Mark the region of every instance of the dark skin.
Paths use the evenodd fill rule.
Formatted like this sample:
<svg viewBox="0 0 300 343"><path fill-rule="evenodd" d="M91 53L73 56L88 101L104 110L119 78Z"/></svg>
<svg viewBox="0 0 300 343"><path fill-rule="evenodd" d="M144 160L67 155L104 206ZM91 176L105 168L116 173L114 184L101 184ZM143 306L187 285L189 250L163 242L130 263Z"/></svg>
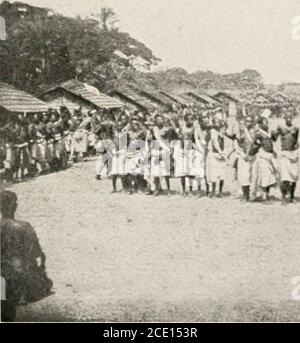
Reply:
<svg viewBox="0 0 300 343"><path fill-rule="evenodd" d="M132 121L130 124L131 137L132 141L137 140L144 140L145 136L146 136L146 132L144 128L139 121ZM141 177L140 175L128 174L129 188L129 194L131 194L135 191L137 191L140 187L141 181Z"/></svg>
<svg viewBox="0 0 300 343"><path fill-rule="evenodd" d="M187 114L184 119L184 124L187 129L192 129L194 125L194 119L192 114ZM186 194L186 177L184 176L185 177L181 177L181 193L184 197ZM190 184L189 187L190 192L192 192L193 188L191 184L193 177L190 176L189 179ZM192 138L193 141L193 139L192 137L188 137L183 134L181 137L181 138L183 142L186 138L185 137L189 138L188 139ZM181 127L181 132L185 131L184 130L184 127Z"/></svg>
<svg viewBox="0 0 300 343"><path fill-rule="evenodd" d="M293 116L289 114L285 116L285 122L286 128L279 127L273 135L275 142L280 135L281 137L282 151L295 151L298 147L298 143L299 129L293 126ZM297 184L296 182L292 182L284 180L281 183L282 203L284 206L287 202L287 196L290 195L290 202L293 203L295 202L295 192Z"/></svg>
<svg viewBox="0 0 300 343"><path fill-rule="evenodd" d="M285 124L289 127L291 127L293 123L293 117L291 116L286 116L285 119Z"/></svg>
<svg viewBox="0 0 300 343"><path fill-rule="evenodd" d="M267 138L261 135L261 134L256 137L255 142L256 146L260 146L266 151L270 153L274 153L272 141L273 137L272 138L272 139L268 137ZM259 124L259 128L267 133L268 133L269 129L269 124L267 119L263 119ZM271 186L269 186L263 188L263 192L264 192L266 197L266 201L269 201L270 199L270 194Z"/></svg>
<svg viewBox="0 0 300 343"><path fill-rule="evenodd" d="M48 117L45 115L43 115L42 120L43 123L46 124L49 122Z"/></svg>
<svg viewBox="0 0 300 343"><path fill-rule="evenodd" d="M19 286L17 282L16 284L11 284L11 288L7 289L7 294L11 294L6 301L1 302L1 320L5 322L12 322L15 320L17 303L15 296L16 296L16 292ZM1 209L2 222L5 223L4 225L6 228L10 226L15 227L15 215L17 208L17 199L6 199L8 203L5 210ZM10 262L10 268L8 274L9 279L16 280L23 282L24 278L24 269L18 265ZM36 265L41 268L45 270L45 266L46 258L44 253L40 252L39 256L36 259ZM15 258L19 258L17 250L14 254ZM21 234L23 235L27 232L25 231ZM17 231L12 235L16 235Z"/></svg>
<svg viewBox="0 0 300 343"><path fill-rule="evenodd" d="M57 121L57 117L54 113L52 116L51 114L51 119L49 120L53 123L55 123Z"/></svg>
<svg viewBox="0 0 300 343"><path fill-rule="evenodd" d="M155 187L155 191L154 195L157 196L161 193L161 185L159 177L155 177L154 180ZM158 129L162 130L164 127L164 118L161 116L157 116L155 120L155 123L158 128ZM168 176L164 176L167 188L167 193L170 194L170 179Z"/></svg>
<svg viewBox="0 0 300 343"><path fill-rule="evenodd" d="M115 127L117 131L120 131L125 128L128 123L128 117L125 115L121 115L117 121ZM113 175L112 177L113 191L112 191L113 193L117 192L117 181L118 175ZM126 188L126 181L127 177L125 176L121 176L121 181L123 190L127 189ZM120 142L116 142L117 144Z"/></svg>
<svg viewBox="0 0 300 343"><path fill-rule="evenodd" d="M244 159L247 160L248 160L249 157L250 147L251 146L245 145L245 137L246 139L245 132L246 130L251 131L253 128L253 122L250 118L246 120L246 122L241 127L241 133L237 140L240 146L243 148L245 155ZM250 199L250 186L242 186L243 197L242 201L244 202L248 202Z"/></svg>
<svg viewBox="0 0 300 343"><path fill-rule="evenodd" d="M201 128L205 133L205 139L207 143L209 140L210 134L210 130L211 128L209 118L205 116L200 119L200 124ZM209 196L209 194L210 188L205 176L206 191L206 195ZM207 155L207 150L206 153Z"/></svg>
<svg viewBox="0 0 300 343"><path fill-rule="evenodd" d="M21 154L22 149L24 149L24 145L26 145L26 143L28 147L28 132L25 126L21 125L18 123L17 122L15 128L16 126L17 140L17 149L18 155ZM25 173L25 169L23 164L21 164L17 166L16 175L17 178L18 176L19 170L20 172L20 179L22 180L24 177ZM20 160L18 158L18 160L20 164Z"/></svg>
<svg viewBox="0 0 300 343"><path fill-rule="evenodd" d="M221 124L222 123L215 123L215 127L214 125L215 130L219 131L224 137L227 136L226 133L226 126ZM219 183L219 190L218 197L222 197L223 195L224 180L220 180ZM212 185L212 189L211 198L215 198L216 196L217 183L215 182L213 182ZM224 156L224 152L220 152L220 155L223 156ZM227 137L230 138L232 137Z"/></svg>

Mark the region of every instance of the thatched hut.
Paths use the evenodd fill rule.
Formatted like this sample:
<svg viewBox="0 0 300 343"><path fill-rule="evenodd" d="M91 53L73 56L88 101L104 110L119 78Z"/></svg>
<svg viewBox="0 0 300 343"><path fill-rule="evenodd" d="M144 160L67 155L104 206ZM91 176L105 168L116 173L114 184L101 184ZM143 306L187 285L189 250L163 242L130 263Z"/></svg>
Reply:
<svg viewBox="0 0 300 343"><path fill-rule="evenodd" d="M62 83L49 89L42 93L39 97L48 104L48 106L55 109L59 109L61 106L65 106L72 112L80 107L82 112L87 112L94 109L104 109L109 110L122 108L123 106L122 102L121 102L116 99L98 91L98 89L94 87L74 79L67 81Z"/></svg>
<svg viewBox="0 0 300 343"><path fill-rule="evenodd" d="M6 122L8 117L12 115L21 114L26 114L41 113L47 111L49 105L26 92L18 89L11 85L6 83L0 82L0 123Z"/></svg>

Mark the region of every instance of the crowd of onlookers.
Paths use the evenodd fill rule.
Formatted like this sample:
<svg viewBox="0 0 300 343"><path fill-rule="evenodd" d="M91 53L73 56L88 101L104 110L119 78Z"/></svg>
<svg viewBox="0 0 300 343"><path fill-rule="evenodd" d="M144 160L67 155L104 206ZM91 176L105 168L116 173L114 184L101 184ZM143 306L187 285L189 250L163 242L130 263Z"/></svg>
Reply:
<svg viewBox="0 0 300 343"><path fill-rule="evenodd" d="M124 109L82 111L80 107L71 113L67 107L63 106L58 110L50 109L44 113L26 114L28 115L21 114L11 115L9 119L0 125L0 169L1 181L5 180L11 182L19 181L40 175L65 169L70 163L85 159L96 154L96 141L103 138L103 128L107 122L110 129L115 125L119 116L126 113L130 119L136 118L143 125L150 117L150 122L157 113L161 113L158 108L151 113L150 112L128 111ZM162 113L166 117L170 116L175 109L171 110L167 113ZM214 113L217 109L209 108L206 113ZM179 109L183 113L185 105ZM107 135L112 138L112 130Z"/></svg>

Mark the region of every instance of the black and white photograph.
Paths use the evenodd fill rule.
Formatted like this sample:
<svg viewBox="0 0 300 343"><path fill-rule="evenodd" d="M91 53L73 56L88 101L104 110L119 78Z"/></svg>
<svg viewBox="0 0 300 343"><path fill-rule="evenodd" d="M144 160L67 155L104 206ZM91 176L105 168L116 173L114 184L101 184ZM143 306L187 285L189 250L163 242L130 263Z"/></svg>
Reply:
<svg viewBox="0 0 300 343"><path fill-rule="evenodd" d="M300 166L300 0L125 0L0 0L0 199L1 221L1 322L30 323L291 323L300 322ZM182 326L183 331L157 330L149 334L159 338L199 338L199 331ZM137 340L139 332L114 330L113 326L102 334L104 338Z"/></svg>

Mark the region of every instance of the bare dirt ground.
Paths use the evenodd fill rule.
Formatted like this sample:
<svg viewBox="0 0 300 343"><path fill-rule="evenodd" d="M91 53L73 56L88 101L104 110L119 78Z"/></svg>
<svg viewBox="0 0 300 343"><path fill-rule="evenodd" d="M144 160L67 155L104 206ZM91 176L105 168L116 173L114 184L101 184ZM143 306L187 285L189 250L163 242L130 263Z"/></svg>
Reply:
<svg viewBox="0 0 300 343"><path fill-rule="evenodd" d="M39 302L18 309L17 321L249 321L300 321L300 302L292 300L292 278L300 274L300 203L283 208L278 200L269 205L259 203L242 205L236 197L235 187L229 174L226 189L234 193L230 197L215 200L192 197L183 198L179 195L155 197L142 195L111 194L111 180L95 181L94 176L94 161L78 164L62 172L45 176L9 187L19 195L18 218L33 223L47 257L48 274L53 280L55 294ZM172 189L179 190L178 180L172 180Z"/></svg>

